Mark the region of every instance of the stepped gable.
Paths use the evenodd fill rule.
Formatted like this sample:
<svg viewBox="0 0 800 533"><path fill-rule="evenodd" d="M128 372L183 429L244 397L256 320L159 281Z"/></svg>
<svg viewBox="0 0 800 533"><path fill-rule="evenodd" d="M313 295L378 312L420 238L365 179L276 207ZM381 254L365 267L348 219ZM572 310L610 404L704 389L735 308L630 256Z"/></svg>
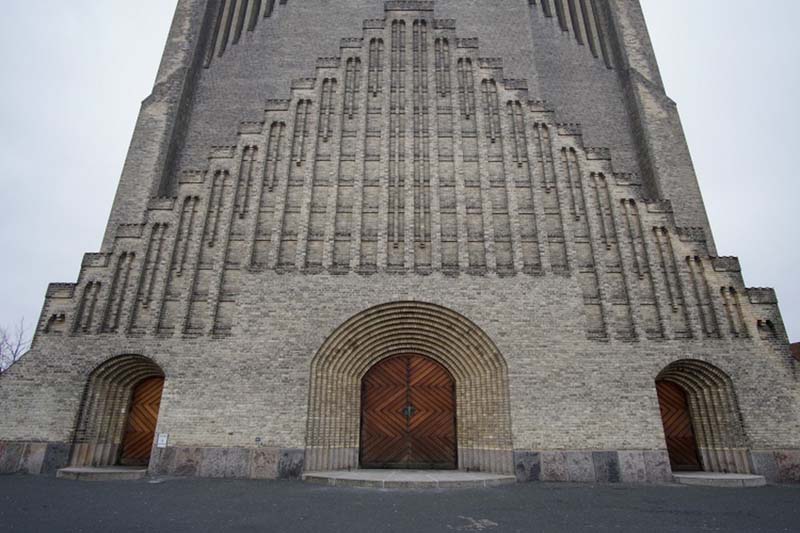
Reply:
<svg viewBox="0 0 800 533"><path fill-rule="evenodd" d="M518 481L665 483L683 469L765 476L771 483L800 480L799 362L791 356L774 289L746 287L738 258L718 255L674 103L663 88L640 4L634 0L387 1L379 0L180 0L153 92L142 108L101 250L84 256L77 282L50 285L31 353L0 375L0 473L40 473L148 462L151 475L270 479L372 467L441 468L515 476Z"/></svg>
<svg viewBox="0 0 800 533"><path fill-rule="evenodd" d="M291 82L291 99L265 101L263 115L241 121L236 145L209 147L207 168L180 170L176 196L151 200L145 224L118 226L112 254L87 255L76 285L55 285L48 294L40 330L46 334L229 335L234 329L237 297L244 281L268 270L287 275L371 275L560 276L573 278L582 290L588 337L600 341L650 339L785 337L776 303L748 296L736 258L711 257L702 230L677 227L669 201L644 198L639 178L615 167L610 149L584 146L580 124L560 122L556 111L529 93L527 81L504 78L501 59L482 57L477 40L458 35L455 21L434 19L432 2L387 2L385 19L364 21L362 36L343 39L337 54L318 59L314 75Z"/></svg>

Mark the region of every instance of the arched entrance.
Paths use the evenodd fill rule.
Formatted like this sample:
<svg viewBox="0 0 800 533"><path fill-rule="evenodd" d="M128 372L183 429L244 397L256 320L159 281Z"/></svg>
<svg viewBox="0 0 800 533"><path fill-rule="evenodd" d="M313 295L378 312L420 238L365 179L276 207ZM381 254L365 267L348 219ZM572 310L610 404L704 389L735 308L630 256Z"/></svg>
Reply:
<svg viewBox="0 0 800 533"><path fill-rule="evenodd" d="M446 369L438 363L426 357L415 355L405 355L386 359L374 365L363 378L360 453L361 468L456 469L457 465L456 439L455 382Z"/></svg>
<svg viewBox="0 0 800 533"><path fill-rule="evenodd" d="M669 381L658 381L657 386L657 391L660 409L670 463L673 471L698 471L702 469L686 393L681 386Z"/></svg>
<svg viewBox="0 0 800 533"><path fill-rule="evenodd" d="M154 439L164 382L164 373L156 363L146 357L131 355L114 358L100 365L90 374L81 405L69 466L147 465L149 461Z"/></svg>
<svg viewBox="0 0 800 533"><path fill-rule="evenodd" d="M417 302L395 302L374 307L356 315L336 329L328 338L313 359L311 367L305 462L305 471L321 471L359 468L361 455L362 383L369 370L378 362L410 354L418 355L433 361L445 369L455 383L456 435L456 454L459 469L509 474L513 473L513 455L507 363L494 344L480 328L462 315L437 305Z"/></svg>
<svg viewBox="0 0 800 533"><path fill-rule="evenodd" d="M681 360L667 366L657 377L656 384L667 448L673 470L698 470L749 474L751 470L748 459L747 440L745 436L731 379L720 369L708 363L696 360Z"/></svg>

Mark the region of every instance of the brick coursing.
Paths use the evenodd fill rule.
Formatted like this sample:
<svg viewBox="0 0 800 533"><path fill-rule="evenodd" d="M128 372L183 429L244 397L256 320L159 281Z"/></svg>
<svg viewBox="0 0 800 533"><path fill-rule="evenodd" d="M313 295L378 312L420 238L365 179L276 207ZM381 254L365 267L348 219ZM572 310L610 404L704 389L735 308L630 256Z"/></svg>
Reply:
<svg viewBox="0 0 800 533"><path fill-rule="evenodd" d="M6 470L37 469L21 458L32 443L72 447L93 370L113 356L146 356L167 376L157 432L169 434L169 447L153 456L153 471L225 477L290 476L304 468L357 466L359 372L366 363L405 350L423 351L447 365L463 384L460 403L462 467L513 473L521 479L663 481L669 473L654 381L669 364L686 358L704 362L730 378L738 405L725 404L742 426L740 469L769 472L772 479L790 479L800 445L797 362L793 361L773 290L746 288L737 259L717 257L675 109L664 93L637 2L617 0L589 2L590 26L566 26L526 1L492 2L441 0L434 2L284 2L220 55L216 0L181 0L154 93L143 108L101 252L85 255L77 282L49 287L32 353L0 378ZM486 340L457 348L441 341L443 324L455 334ZM351 332L348 325L389 308L405 310ZM352 336L352 343L325 350L338 335ZM320 39L300 39L300 27ZM592 52L586 28L594 28Z"/></svg>

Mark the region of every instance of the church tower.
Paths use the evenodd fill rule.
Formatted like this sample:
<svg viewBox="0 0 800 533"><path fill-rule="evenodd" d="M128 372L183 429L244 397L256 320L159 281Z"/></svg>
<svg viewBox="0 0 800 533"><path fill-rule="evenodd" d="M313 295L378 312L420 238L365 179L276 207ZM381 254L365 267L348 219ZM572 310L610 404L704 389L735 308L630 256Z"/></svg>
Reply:
<svg viewBox="0 0 800 533"><path fill-rule="evenodd" d="M50 285L31 352L0 378L0 470L50 474L66 466L146 465L153 474L253 478L297 477L309 472L369 468L438 468L513 474L521 481L664 482L677 470L762 474L770 481L800 481L800 380L773 290L746 287L737 258L718 256L676 107L663 85L637 0L179 0L155 86L143 103L100 252L85 254L75 282Z"/></svg>

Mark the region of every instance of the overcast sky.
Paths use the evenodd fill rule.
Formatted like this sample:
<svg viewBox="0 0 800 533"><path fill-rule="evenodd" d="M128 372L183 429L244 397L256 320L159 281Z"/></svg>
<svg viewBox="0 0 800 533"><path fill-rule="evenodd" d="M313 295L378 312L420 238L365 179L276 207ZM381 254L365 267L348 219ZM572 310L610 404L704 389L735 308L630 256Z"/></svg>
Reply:
<svg viewBox="0 0 800 533"><path fill-rule="evenodd" d="M0 324L11 324L23 316L31 327L37 321L48 282L75 282L83 253L98 250L141 101L150 93L176 1L170 0L5 0L0 26L0 160ZM800 18L800 2L795 0L642 0L668 93L678 103L720 254L740 256L747 285L776 287L791 339L800 341L800 289L795 270L800 261L800 238L796 235L800 189L794 157L799 149L797 127L800 122L800 41L795 24Z"/></svg>

